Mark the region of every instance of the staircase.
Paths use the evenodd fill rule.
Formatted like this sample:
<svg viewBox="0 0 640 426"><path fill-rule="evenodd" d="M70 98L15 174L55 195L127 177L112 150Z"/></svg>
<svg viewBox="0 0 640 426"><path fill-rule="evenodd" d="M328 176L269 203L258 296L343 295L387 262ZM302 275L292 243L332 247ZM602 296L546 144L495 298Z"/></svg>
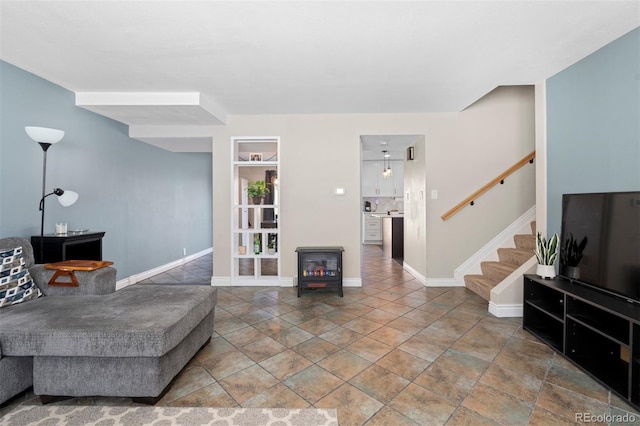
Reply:
<svg viewBox="0 0 640 426"><path fill-rule="evenodd" d="M531 222L531 234L522 234L514 236L515 248L497 248L498 261L484 261L480 263L482 274L464 275L465 287L474 292L489 302L491 289L497 285L519 267L532 257L533 257L536 245L536 226L535 222Z"/></svg>

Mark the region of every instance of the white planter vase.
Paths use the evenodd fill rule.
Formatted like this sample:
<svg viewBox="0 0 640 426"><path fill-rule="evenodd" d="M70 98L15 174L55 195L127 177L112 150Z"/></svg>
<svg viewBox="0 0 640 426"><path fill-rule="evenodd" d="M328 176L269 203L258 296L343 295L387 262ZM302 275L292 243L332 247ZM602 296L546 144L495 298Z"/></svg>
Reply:
<svg viewBox="0 0 640 426"><path fill-rule="evenodd" d="M555 278L556 274L554 265L544 265L538 264L537 267L536 274L542 278Z"/></svg>

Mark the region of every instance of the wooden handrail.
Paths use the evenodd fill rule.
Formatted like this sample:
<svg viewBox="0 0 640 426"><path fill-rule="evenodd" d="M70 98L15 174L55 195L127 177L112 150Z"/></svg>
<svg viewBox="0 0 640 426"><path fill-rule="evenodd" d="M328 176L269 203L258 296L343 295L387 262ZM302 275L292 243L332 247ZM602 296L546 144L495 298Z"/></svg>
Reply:
<svg viewBox="0 0 640 426"><path fill-rule="evenodd" d="M535 150L529 154L491 181L443 215L441 216L442 220L446 220L468 205L473 205L475 199L477 198L499 183L503 183L504 179L516 171L524 165L528 163L532 163L535 156Z"/></svg>

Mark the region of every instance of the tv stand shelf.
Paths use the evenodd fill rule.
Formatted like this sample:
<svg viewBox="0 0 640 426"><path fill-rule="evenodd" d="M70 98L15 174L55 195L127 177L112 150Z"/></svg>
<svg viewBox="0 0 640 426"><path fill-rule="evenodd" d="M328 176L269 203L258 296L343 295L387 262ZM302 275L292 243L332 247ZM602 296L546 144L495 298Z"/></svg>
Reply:
<svg viewBox="0 0 640 426"><path fill-rule="evenodd" d="M632 303L622 298L597 291L562 278L552 279L543 279L535 275L524 275L523 328L530 332L635 407L640 409L640 305Z"/></svg>

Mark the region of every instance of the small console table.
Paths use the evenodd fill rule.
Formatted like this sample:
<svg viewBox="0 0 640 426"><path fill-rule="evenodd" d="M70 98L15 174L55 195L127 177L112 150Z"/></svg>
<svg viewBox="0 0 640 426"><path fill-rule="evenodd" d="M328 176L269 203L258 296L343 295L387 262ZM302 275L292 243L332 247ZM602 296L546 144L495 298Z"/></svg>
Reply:
<svg viewBox="0 0 640 426"><path fill-rule="evenodd" d="M40 235L31 237L31 241L34 251L35 263L51 263L69 260L102 260L102 242L105 232L70 232L66 234L45 234L42 239L44 249L42 259L40 245L41 239Z"/></svg>
<svg viewBox="0 0 640 426"><path fill-rule="evenodd" d="M341 297L343 297L342 256L344 249L343 247L299 247L295 250L298 254L298 288L297 295L300 297L302 289L325 288L338 288Z"/></svg>
<svg viewBox="0 0 640 426"><path fill-rule="evenodd" d="M108 266L113 265L113 262L109 261L76 260L69 260L44 265L46 269L51 269L56 271L47 284L52 286L78 287L79 283L75 275L74 271L91 271ZM57 280L62 277L66 277L70 280Z"/></svg>
<svg viewBox="0 0 640 426"><path fill-rule="evenodd" d="M611 295L562 279L542 279L536 275L524 275L523 327L635 407L640 409L640 305L629 302L622 298Z"/></svg>

